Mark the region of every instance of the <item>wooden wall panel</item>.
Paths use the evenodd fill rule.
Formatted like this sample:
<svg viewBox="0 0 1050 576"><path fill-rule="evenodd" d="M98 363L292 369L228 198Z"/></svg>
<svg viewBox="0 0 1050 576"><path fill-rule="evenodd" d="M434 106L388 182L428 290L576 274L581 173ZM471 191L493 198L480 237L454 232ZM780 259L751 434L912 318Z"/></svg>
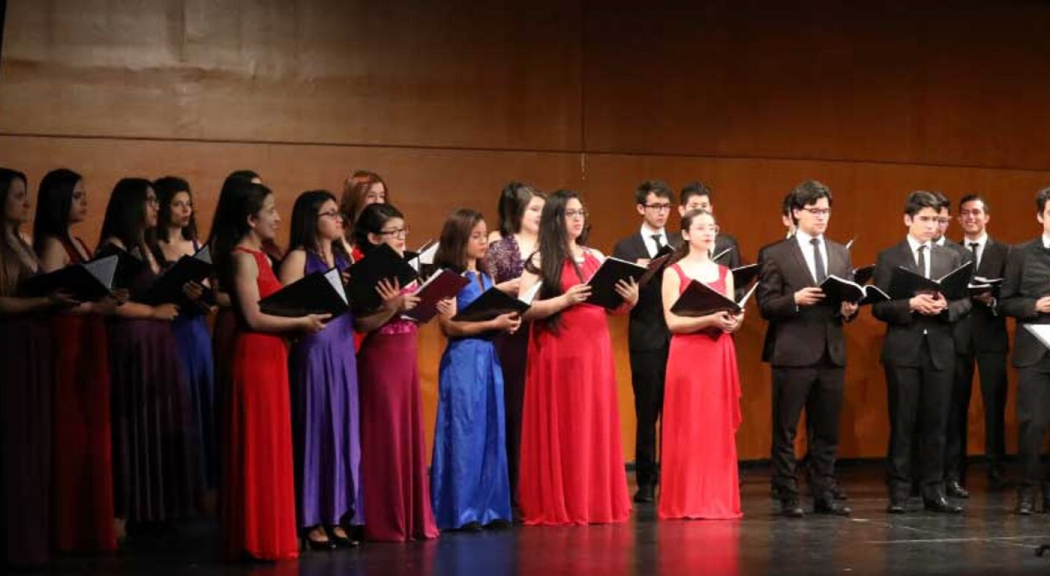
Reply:
<svg viewBox="0 0 1050 576"><path fill-rule="evenodd" d="M171 0L157 1L57 0L50 2L14 1L8 4L0 102L0 131L23 134L92 135L159 138L530 149L577 149L579 145L579 8L575 3L546 0L526 4L505 0L481 3L458 0L436 3L395 0L382 3L334 0Z"/></svg>
<svg viewBox="0 0 1050 576"><path fill-rule="evenodd" d="M817 0L788 3L723 1L685 3L617 3L617 7L589 5L585 18L585 143L590 151L754 157L888 161L1002 167L1050 168L1041 134L1050 130L1050 60L1043 35L1050 25L1050 11L1044 3L1017 0L986 2L979 0L857 3Z"/></svg>
<svg viewBox="0 0 1050 576"><path fill-rule="evenodd" d="M205 230L223 177L233 169L256 168L275 190L285 217L298 191L315 188L337 189L352 169L371 168L388 178L394 202L407 213L415 244L437 235L444 215L458 206L477 207L493 217L498 190L507 180L524 179L548 191L564 187L582 190L593 218L593 245L605 251L639 225L630 194L640 180L662 177L677 187L698 178L716 187L715 209L724 228L739 237L746 258L753 260L760 246L779 237L778 200L797 182L814 176L830 185L837 197L830 236L843 241L855 236L855 264L873 263L877 251L902 238L902 199L911 189L940 189L955 198L973 190L989 194L993 209L992 234L1009 243L1037 235L1031 200L1035 190L1050 183L1050 150L1041 135L1050 129L1050 58L1042 39L1050 21L1050 5L1022 0L854 4L817 0L788 5L767 1L646 4L501 0L486 4L300 0L22 1L8 2L0 81L0 163L27 171L34 187L46 170L65 165L86 175L93 215L79 233L94 243L109 190L120 176L180 174L193 183ZM887 437L884 378L877 358L884 328L866 312L847 330L850 356L841 456L882 457ZM757 357L764 326L754 308L737 341L745 422L737 439L742 459L768 458L770 419L769 369ZM624 318L612 321L625 457L633 459L634 420ZM421 332L420 355L428 432L432 430L438 359L445 343L433 326ZM978 394L971 410L970 450L984 448ZM1016 439L1012 387L1008 440Z"/></svg>

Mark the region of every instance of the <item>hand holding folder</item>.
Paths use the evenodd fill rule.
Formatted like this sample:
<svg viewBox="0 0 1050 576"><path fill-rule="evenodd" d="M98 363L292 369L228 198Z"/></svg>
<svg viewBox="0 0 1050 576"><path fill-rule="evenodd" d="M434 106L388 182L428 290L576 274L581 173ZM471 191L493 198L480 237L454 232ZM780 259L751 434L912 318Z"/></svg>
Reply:
<svg viewBox="0 0 1050 576"><path fill-rule="evenodd" d="M591 294L586 303L596 305L608 309L615 309L622 305L625 299L624 286L633 284L637 285L639 280L646 274L648 268L637 264L613 257L607 257L598 269L586 283L591 289Z"/></svg>
<svg viewBox="0 0 1050 576"><path fill-rule="evenodd" d="M903 267L896 268L893 272L888 293L892 300L909 299L920 294L931 294L940 293L948 300L957 300L969 297L968 287L974 263L968 262L938 279L930 279L918 273Z"/></svg>
<svg viewBox="0 0 1050 576"><path fill-rule="evenodd" d="M375 247L362 259L350 267L349 299L356 311L371 312L382 306L383 299L378 292L379 281L385 280L392 284L396 283L400 287L405 287L417 278L418 274L404 258L385 243Z"/></svg>
<svg viewBox="0 0 1050 576"><path fill-rule="evenodd" d="M889 296L876 286L872 285L863 286L859 283L841 278L835 275L829 275L819 287L825 295L824 302L837 307L843 302L847 302L862 305L891 300Z"/></svg>
<svg viewBox="0 0 1050 576"><path fill-rule="evenodd" d="M734 315L740 314L744 309L748 301L757 288L757 283L737 302L703 283L692 279L686 289L672 307L671 312L676 315L686 317L700 317L722 312L727 312Z"/></svg>
<svg viewBox="0 0 1050 576"><path fill-rule="evenodd" d="M442 268L433 274L427 279L414 294L419 298L419 303L410 310L403 313L401 317L421 323L425 323L431 320L438 312L438 304L442 301L456 296L470 281L462 275Z"/></svg>
<svg viewBox="0 0 1050 576"><path fill-rule="evenodd" d="M192 256L183 256L173 265L159 277L143 298L142 302L149 305L172 304L185 304L189 299L185 293L185 285L193 283L199 285L212 274L214 268L208 246L204 246Z"/></svg>
<svg viewBox="0 0 1050 576"><path fill-rule="evenodd" d="M70 299L81 302L95 302L113 295L112 291L119 260L117 254L97 258L86 263L74 264L50 273L30 277L20 285L20 293L26 296L42 296L58 293L66 294Z"/></svg>

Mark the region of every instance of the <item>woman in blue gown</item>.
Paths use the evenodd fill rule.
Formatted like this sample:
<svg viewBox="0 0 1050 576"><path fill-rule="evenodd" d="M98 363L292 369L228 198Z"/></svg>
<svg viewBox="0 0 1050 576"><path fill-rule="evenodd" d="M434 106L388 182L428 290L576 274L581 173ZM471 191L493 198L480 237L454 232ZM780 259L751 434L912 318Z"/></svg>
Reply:
<svg viewBox="0 0 1050 576"><path fill-rule="evenodd" d="M216 512L216 498L219 476L218 465L217 414L212 340L207 322L209 297L204 297L205 287L192 283L184 290L185 300L180 303L180 313L171 325L175 340L178 357L189 386L190 407L191 411L189 437L197 458L196 469L195 491L202 501L198 503L206 515L214 516ZM184 256L193 256L200 248L192 193L186 180L168 175L153 182L158 201L158 222L153 252L159 264L166 269Z"/></svg>
<svg viewBox="0 0 1050 576"><path fill-rule="evenodd" d="M459 322L451 320L457 309L465 308L494 284L483 268L487 247L487 229L481 214L472 210L458 210L445 222L435 262L435 266L463 274L470 281L459 293L454 304L450 300L439 306L441 327L449 341L440 363L439 398L431 473L432 504L438 528L471 530L508 525L511 518L510 497L505 438L502 370L492 340L495 334L514 331L520 326L520 317L511 313L482 322Z"/></svg>

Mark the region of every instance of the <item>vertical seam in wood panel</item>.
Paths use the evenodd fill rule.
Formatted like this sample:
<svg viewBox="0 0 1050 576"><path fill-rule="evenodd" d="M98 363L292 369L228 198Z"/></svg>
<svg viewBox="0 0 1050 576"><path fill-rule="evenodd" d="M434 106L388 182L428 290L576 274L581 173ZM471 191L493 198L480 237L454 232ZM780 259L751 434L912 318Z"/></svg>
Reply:
<svg viewBox="0 0 1050 576"><path fill-rule="evenodd" d="M579 83L579 122L580 154L580 178L581 184L586 182L587 143L586 138L586 103L585 99L586 79L586 52L587 0L580 0L580 10L578 23L579 29L579 45L578 49L579 59L578 79Z"/></svg>

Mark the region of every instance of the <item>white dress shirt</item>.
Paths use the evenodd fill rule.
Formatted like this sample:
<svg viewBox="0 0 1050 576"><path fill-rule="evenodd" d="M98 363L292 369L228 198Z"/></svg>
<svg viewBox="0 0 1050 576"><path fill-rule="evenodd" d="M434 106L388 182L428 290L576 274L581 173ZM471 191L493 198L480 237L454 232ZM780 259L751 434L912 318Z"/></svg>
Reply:
<svg viewBox="0 0 1050 576"><path fill-rule="evenodd" d="M918 265L919 259L919 246L926 246L924 257L925 263L925 270L921 271L927 278L931 277L931 266L932 262L931 251L931 243L929 242L922 244L908 234L907 241L910 247L916 265Z"/></svg>
<svg viewBox="0 0 1050 576"><path fill-rule="evenodd" d="M811 275L816 283L818 276L816 269L813 247L810 241L814 238L800 229L796 231L795 238L799 245ZM824 264L824 276L828 277L828 255L825 242L822 235L815 238L819 241L818 247Z"/></svg>
<svg viewBox="0 0 1050 576"><path fill-rule="evenodd" d="M665 228L657 230L650 228L647 224L643 223L640 230L640 233L644 242L650 258L654 257L658 251L657 244L652 235L660 235L661 239L662 245L667 246L669 243Z"/></svg>

